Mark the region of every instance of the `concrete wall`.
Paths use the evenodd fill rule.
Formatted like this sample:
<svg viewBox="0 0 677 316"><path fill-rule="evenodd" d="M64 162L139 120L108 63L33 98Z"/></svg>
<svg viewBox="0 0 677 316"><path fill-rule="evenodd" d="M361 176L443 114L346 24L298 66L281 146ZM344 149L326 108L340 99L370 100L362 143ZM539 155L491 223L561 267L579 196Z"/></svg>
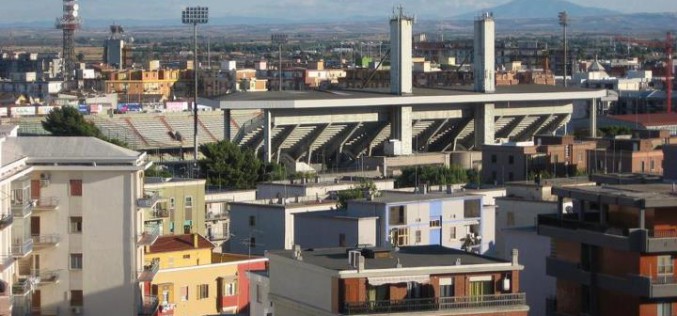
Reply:
<svg viewBox="0 0 677 316"><path fill-rule="evenodd" d="M663 148L664 157L663 164L663 171L664 179L668 181L677 181L677 163L674 162L677 161L677 145L664 145Z"/></svg>
<svg viewBox="0 0 677 316"><path fill-rule="evenodd" d="M296 214L294 218L295 225L294 242L304 248L352 247L359 244L376 245L376 218L358 218L319 216ZM344 235L345 240L343 245L340 244L340 234Z"/></svg>
<svg viewBox="0 0 677 316"><path fill-rule="evenodd" d="M288 300L299 302L303 302L307 307L319 309L321 311L332 312L332 303L336 298L338 291L338 281L334 282L329 270L323 269L286 258L269 254L270 295L276 310L276 315L284 316L287 315L318 315L310 309L299 306L295 308L287 302L280 302Z"/></svg>
<svg viewBox="0 0 677 316"><path fill-rule="evenodd" d="M316 183L314 179L310 178L306 184L301 180L295 180L294 183L288 182L282 183L278 182L274 183L261 183L257 185L256 195L256 199L276 199L278 196L283 197L318 197L322 199L326 198L332 192L350 189L356 187L360 183L353 181L338 180L335 182L326 182L326 179L320 179L321 183ZM394 188L394 180L390 179L384 180L375 180L374 183L378 190L388 190Z"/></svg>
<svg viewBox="0 0 677 316"><path fill-rule="evenodd" d="M205 180L192 180L190 181L183 181L159 183L147 184L143 187L148 190L156 190L160 192L160 196L167 201L164 201L169 209L169 218L162 220L161 234L168 234L199 233L197 234L206 235L205 220ZM192 207L186 207L185 201L188 196L192 199ZM190 226L188 232L183 226Z"/></svg>
<svg viewBox="0 0 677 316"><path fill-rule="evenodd" d="M269 296L270 286L269 278L267 274L263 275L258 273L250 273L250 296L249 315L263 315L274 314L274 307L271 303Z"/></svg>

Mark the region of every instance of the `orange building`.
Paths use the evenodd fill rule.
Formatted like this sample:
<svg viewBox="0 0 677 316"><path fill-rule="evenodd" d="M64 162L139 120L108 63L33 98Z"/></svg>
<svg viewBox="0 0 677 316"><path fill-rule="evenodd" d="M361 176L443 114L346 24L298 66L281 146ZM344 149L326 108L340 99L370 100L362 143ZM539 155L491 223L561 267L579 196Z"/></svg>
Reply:
<svg viewBox="0 0 677 316"><path fill-rule="evenodd" d="M104 88L106 93L113 93L124 94L132 96L151 95L162 95L162 97L167 98L170 96L175 84L181 79L181 70L162 69L153 71L143 70L127 70L116 72L110 72L106 74L106 78L104 82Z"/></svg>

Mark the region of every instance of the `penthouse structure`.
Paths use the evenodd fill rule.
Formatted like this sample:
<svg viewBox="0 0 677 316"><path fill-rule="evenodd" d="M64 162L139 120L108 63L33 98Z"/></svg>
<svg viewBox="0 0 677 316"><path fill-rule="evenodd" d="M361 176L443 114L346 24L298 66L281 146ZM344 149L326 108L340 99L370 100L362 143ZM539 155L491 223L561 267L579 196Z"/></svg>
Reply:
<svg viewBox="0 0 677 316"><path fill-rule="evenodd" d="M551 238L551 254L545 259L546 274L556 278L556 296L551 299L549 315L671 315L677 311L677 288L674 265L677 240L677 222L673 214L677 206L677 191L672 184L640 184L636 185L616 185L581 187L554 187L552 193L557 196L559 208L556 214L538 216L538 234ZM566 199L571 199L574 206L564 208L562 202Z"/></svg>
<svg viewBox="0 0 677 316"><path fill-rule="evenodd" d="M511 261L499 260L439 246L419 246L415 247L403 247L398 250L378 248L330 248L301 250L300 246L292 250L272 251L267 254L269 261L269 292L267 297L273 304L276 315L382 315L386 314L405 315L507 315L526 316L529 309L519 287L520 271L523 267L518 263L518 254L514 253Z"/></svg>

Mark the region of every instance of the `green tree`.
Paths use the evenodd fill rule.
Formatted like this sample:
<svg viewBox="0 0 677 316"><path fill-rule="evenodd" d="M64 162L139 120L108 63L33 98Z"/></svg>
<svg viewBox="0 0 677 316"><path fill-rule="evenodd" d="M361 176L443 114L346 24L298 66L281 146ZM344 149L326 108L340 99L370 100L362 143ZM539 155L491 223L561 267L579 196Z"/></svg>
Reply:
<svg viewBox="0 0 677 316"><path fill-rule="evenodd" d="M609 126L603 127L599 129L602 133L604 136L608 136L627 135L632 134L632 129L626 126L620 126L612 125L614 126Z"/></svg>
<svg viewBox="0 0 677 316"><path fill-rule="evenodd" d="M338 194L337 208L342 209L347 208L347 202L350 200L365 198L365 193L368 192L375 194L377 190L376 186L374 182L370 180L361 180L359 184L356 186L346 190L339 191Z"/></svg>
<svg viewBox="0 0 677 316"><path fill-rule="evenodd" d="M284 178L285 171L281 165L274 163L265 163L255 155L254 151L247 149L242 149L232 142L224 140L216 143L202 144L199 149L205 158L199 161L201 174L201 177L208 179L206 184L225 188L238 189L250 189L255 187L258 182L264 181L279 180Z"/></svg>
<svg viewBox="0 0 677 316"><path fill-rule="evenodd" d="M128 144L118 139L106 137L92 122L87 121L84 117L76 108L68 106L63 106L63 107L53 109L41 123L44 129L49 132L54 136L76 136L95 137L119 146L127 148Z"/></svg>
<svg viewBox="0 0 677 316"><path fill-rule="evenodd" d="M396 179L396 183L397 187L406 187L417 186L418 184L441 185L464 183L468 183L468 171L457 165L451 165L450 167L440 166L423 166L409 167L402 170L402 174Z"/></svg>

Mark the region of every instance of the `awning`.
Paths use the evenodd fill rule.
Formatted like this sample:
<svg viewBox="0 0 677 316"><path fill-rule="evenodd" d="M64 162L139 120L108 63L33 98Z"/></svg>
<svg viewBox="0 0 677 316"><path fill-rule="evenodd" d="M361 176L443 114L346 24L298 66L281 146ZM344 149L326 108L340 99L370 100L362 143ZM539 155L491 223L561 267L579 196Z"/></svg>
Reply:
<svg viewBox="0 0 677 316"><path fill-rule="evenodd" d="M368 282L370 285L377 286L387 284L392 284L412 282L423 284L429 283L430 279L429 275L421 275L417 276L400 276L378 277L368 277Z"/></svg>

